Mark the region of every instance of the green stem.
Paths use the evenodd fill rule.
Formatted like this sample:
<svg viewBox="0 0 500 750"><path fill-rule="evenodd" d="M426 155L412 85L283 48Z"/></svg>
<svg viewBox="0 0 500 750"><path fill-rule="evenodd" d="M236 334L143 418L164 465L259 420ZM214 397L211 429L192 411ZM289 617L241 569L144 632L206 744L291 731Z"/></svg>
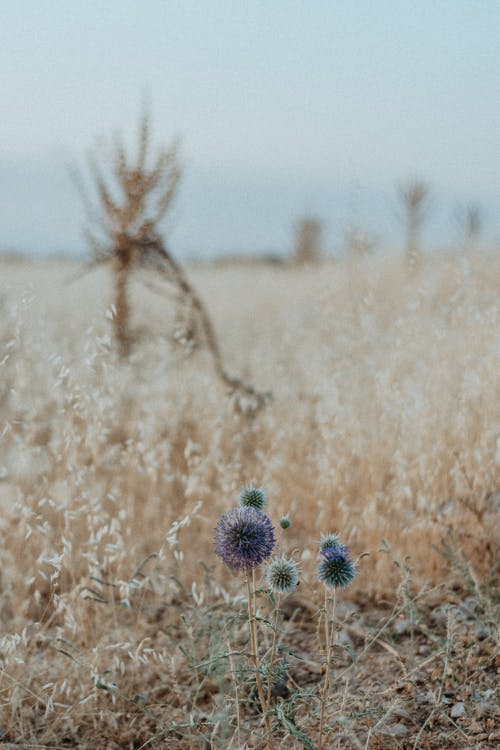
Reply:
<svg viewBox="0 0 500 750"><path fill-rule="evenodd" d="M273 669L276 651L277 637L279 620L280 604L280 595L278 592L276 602L273 634L270 659L268 670L267 695L267 704L270 705L272 686L272 671Z"/></svg>
<svg viewBox="0 0 500 750"><path fill-rule="evenodd" d="M325 630L327 650L326 655L326 664L323 688L321 694L320 724L319 731L318 750L322 750L323 746L323 735L325 719L327 699L330 677L330 669L331 665L335 634L335 587L331 596L328 596L325 587Z"/></svg>
<svg viewBox="0 0 500 750"><path fill-rule="evenodd" d="M268 706L265 698L260 671L258 648L258 641L255 615L256 609L255 573L252 569L252 587L247 572L245 576L245 581L247 589L249 629L253 662L254 666L257 690L262 710L267 733L267 746L268 750L273 750L273 746L271 738L271 726L268 714Z"/></svg>

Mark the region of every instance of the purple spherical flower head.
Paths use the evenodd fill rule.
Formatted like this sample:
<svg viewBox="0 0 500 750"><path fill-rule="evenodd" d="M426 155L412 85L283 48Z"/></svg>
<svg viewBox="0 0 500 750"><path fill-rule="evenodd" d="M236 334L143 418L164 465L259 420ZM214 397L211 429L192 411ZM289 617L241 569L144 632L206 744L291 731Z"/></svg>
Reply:
<svg viewBox="0 0 500 750"><path fill-rule="evenodd" d="M271 553L275 544L274 529L270 520L265 514L250 507L239 507L221 516L215 528L214 535L215 552L233 572L251 570L259 566Z"/></svg>
<svg viewBox="0 0 500 750"><path fill-rule="evenodd" d="M340 544L336 546L332 546L324 547L321 551L321 555L328 560L334 560L349 559L349 551L347 546Z"/></svg>

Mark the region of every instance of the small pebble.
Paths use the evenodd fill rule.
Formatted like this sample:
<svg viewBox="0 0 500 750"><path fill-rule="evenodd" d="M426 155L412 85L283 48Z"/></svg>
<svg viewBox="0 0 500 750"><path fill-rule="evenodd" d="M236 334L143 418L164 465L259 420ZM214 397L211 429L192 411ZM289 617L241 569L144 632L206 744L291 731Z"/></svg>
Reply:
<svg viewBox="0 0 500 750"><path fill-rule="evenodd" d="M465 708L464 703L461 702L457 702L452 708L450 714L451 718L458 718L464 715L465 713Z"/></svg>
<svg viewBox="0 0 500 750"><path fill-rule="evenodd" d="M388 726L386 730L387 734L389 734L394 737L402 737L408 735L408 729L403 723L398 723Z"/></svg>
<svg viewBox="0 0 500 750"><path fill-rule="evenodd" d="M399 635L404 635L410 628L413 622L409 619L404 619L396 622L394 626L394 632Z"/></svg>

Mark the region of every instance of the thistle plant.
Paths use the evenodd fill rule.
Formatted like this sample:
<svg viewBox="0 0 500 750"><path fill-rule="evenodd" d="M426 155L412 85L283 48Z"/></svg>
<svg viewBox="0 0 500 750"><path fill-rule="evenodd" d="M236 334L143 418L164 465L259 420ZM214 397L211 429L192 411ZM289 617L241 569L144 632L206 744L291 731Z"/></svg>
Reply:
<svg viewBox="0 0 500 750"><path fill-rule="evenodd" d="M265 580L268 589L275 598L274 618L272 643L268 669L267 690L266 700L269 706L271 698L273 674L273 668L275 660L279 622L281 596L286 595L294 591L298 583L299 577L299 573L297 565L294 559L282 555L272 559L267 565Z"/></svg>
<svg viewBox="0 0 500 750"><path fill-rule="evenodd" d="M266 741L268 750L273 748L272 728L270 720L272 701L273 680L280 671L276 666L279 640L280 610L282 598L295 591L299 580L299 569L294 557L280 550L272 556L276 545L275 530L270 519L263 511L267 499L263 489L247 485L240 494L238 507L221 516L214 530L215 552L234 574L243 574L247 591L247 601L250 644L256 687L266 728ZM326 660L323 684L320 693L320 716L318 750L323 749L325 723L336 627L335 610L337 589L343 589L353 581L356 575L356 568L350 557L349 550L341 541L338 533L329 533L321 536L318 545L319 558L317 568L317 576L324 588L324 629ZM272 639L270 647L263 656L259 656L256 597L256 571L265 562L263 579L274 609L272 620ZM292 524L287 514L279 520L280 529L287 529ZM278 721L282 724L279 704L272 708ZM295 726L301 737L306 737Z"/></svg>
<svg viewBox="0 0 500 750"><path fill-rule="evenodd" d="M255 507L243 506L230 511L222 516L215 527L214 536L215 551L232 572L244 574L247 596L248 618L251 649L257 690L267 732L267 749L272 750L271 726L269 716L269 702L264 692L262 681L256 622L256 584L255 571L271 554L275 544L274 528L269 518Z"/></svg>
<svg viewBox="0 0 500 750"><path fill-rule="evenodd" d="M344 588L352 583L356 575L355 564L351 561L348 548L341 544L337 534L329 534L322 537L319 544L320 558L317 571L319 580L324 585L324 608L325 628L326 662L324 680L320 698L321 705L320 710L320 718L318 750L323 750L323 736L333 650L334 646L336 623L335 618L336 592L337 588Z"/></svg>

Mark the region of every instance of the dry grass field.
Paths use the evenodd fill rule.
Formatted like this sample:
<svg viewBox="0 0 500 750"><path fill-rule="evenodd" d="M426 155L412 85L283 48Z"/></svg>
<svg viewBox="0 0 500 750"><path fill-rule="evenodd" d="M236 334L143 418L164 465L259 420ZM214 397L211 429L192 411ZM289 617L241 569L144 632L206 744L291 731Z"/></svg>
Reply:
<svg viewBox="0 0 500 750"><path fill-rule="evenodd" d="M246 657L245 589L213 553L213 529L220 515L235 505L243 484L264 486L273 523L288 512L293 523L278 541L300 561L301 581L296 593L283 601L281 635L284 677L274 690L272 722L274 748L315 748L324 651L319 624L323 593L316 576L317 541L322 533L341 531L359 565L357 579L338 599L339 621L328 711L328 748L490 748L499 740L494 689L499 666L496 636L495 584L500 490L500 254L430 258L412 275L399 259L370 258L356 264L332 263L309 269L271 267L193 268L189 274L214 320L228 370L274 396L258 415L245 414L245 404L225 393L203 348L187 349L173 344L174 307L167 293L162 297L135 280L132 288L134 344L128 361L118 359L111 336L110 279L102 268L69 284L75 264L0 261L0 480L1 522L0 745L30 748L174 748L195 750L265 748L264 730ZM257 597L265 650L269 639L270 603L264 591Z"/></svg>

